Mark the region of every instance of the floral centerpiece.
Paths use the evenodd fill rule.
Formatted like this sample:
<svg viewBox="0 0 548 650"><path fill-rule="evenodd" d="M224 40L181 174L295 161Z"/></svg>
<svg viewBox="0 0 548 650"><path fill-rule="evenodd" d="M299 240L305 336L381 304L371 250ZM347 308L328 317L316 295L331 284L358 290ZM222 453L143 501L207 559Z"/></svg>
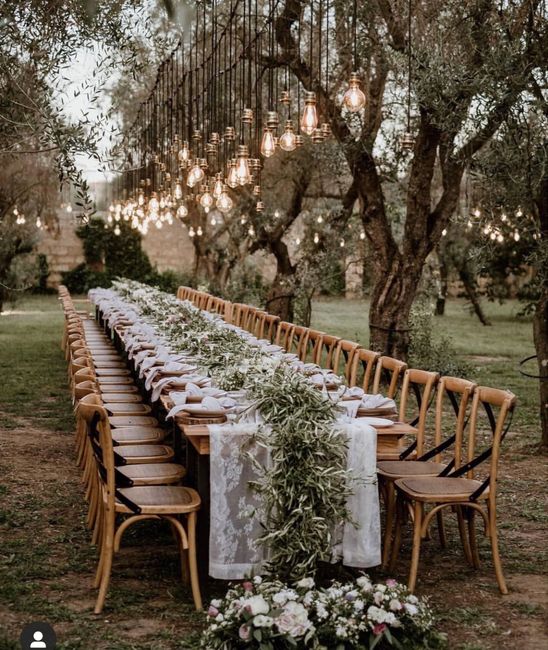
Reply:
<svg viewBox="0 0 548 650"><path fill-rule="evenodd" d="M263 650L274 650L290 648L313 648L319 650L340 650L384 648L414 649L444 647L444 638L434 630L432 613L427 601L410 593L405 586L393 580L375 584L365 574L353 582L343 584L335 582L326 588L317 587L312 578L304 578L290 586L275 580L264 580L258 576L231 588L223 599L211 601L207 614L207 627L202 636L201 647L211 650L229 650L241 648Z"/></svg>

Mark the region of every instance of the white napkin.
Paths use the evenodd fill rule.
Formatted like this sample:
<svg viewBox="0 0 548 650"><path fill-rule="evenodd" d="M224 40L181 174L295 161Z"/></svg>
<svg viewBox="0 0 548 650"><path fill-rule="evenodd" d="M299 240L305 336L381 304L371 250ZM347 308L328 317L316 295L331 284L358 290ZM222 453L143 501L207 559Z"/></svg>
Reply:
<svg viewBox="0 0 548 650"><path fill-rule="evenodd" d="M338 406L345 409L348 417L352 418L356 418L358 409L360 407L361 401L359 400L349 400L345 401L338 402Z"/></svg>
<svg viewBox="0 0 548 650"><path fill-rule="evenodd" d="M344 399L345 398L352 397L359 398L363 398L365 394L363 388L356 386L353 387L350 387L345 390L343 394Z"/></svg>
<svg viewBox="0 0 548 650"><path fill-rule="evenodd" d="M396 410L396 405L393 399L387 398L380 394L373 395L371 394L365 394L362 399L360 408L369 409L373 409L382 408L387 410Z"/></svg>
<svg viewBox="0 0 548 650"><path fill-rule="evenodd" d="M181 377L164 377L157 382L152 391L151 397L151 401L155 402L159 399L161 394L164 389L170 386L179 387L188 387L192 383L198 386L205 387L210 386L211 382L209 378L196 375L188 375Z"/></svg>

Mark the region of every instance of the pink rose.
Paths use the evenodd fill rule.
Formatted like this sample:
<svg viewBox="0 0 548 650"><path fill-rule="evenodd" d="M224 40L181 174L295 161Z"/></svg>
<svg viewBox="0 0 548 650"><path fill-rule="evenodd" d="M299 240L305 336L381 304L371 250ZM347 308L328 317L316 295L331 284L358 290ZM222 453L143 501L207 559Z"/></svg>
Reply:
<svg viewBox="0 0 548 650"><path fill-rule="evenodd" d="M210 605L207 612L208 616L212 617L216 617L219 613L219 610L215 607L212 605Z"/></svg>
<svg viewBox="0 0 548 650"><path fill-rule="evenodd" d="M245 581L244 583L243 581L243 586L246 591L253 591L253 585L251 582L247 581Z"/></svg>
<svg viewBox="0 0 548 650"><path fill-rule="evenodd" d="M239 631L239 637L243 640L248 640L250 636L250 629L248 625L244 624L240 626Z"/></svg>
<svg viewBox="0 0 548 650"><path fill-rule="evenodd" d="M397 582L395 579L391 578L390 578L386 580L386 584L387 586L392 588L397 586Z"/></svg>
<svg viewBox="0 0 548 650"><path fill-rule="evenodd" d="M373 632L375 635L379 635L383 633L387 626L383 623L379 623L381 624L376 624L373 628Z"/></svg>

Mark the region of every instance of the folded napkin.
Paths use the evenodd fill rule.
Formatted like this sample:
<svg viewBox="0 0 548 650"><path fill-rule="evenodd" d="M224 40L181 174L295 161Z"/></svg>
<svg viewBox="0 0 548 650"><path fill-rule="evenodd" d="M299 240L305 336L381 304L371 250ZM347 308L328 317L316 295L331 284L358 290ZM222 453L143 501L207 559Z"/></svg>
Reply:
<svg viewBox="0 0 548 650"><path fill-rule="evenodd" d="M338 408L342 408L346 411L346 415L351 418L356 418L359 407L360 409L361 400L345 400L347 401L342 401L338 403Z"/></svg>
<svg viewBox="0 0 548 650"><path fill-rule="evenodd" d="M210 378L197 375L187 375L180 377L164 377L157 382L152 391L151 400L154 402L158 400L163 390L169 387L186 387L191 383L203 388L211 385L211 380Z"/></svg>
<svg viewBox="0 0 548 650"><path fill-rule="evenodd" d="M147 390L151 390L152 383L157 374L162 373L166 374L173 373L191 372L197 367L172 361L169 361L163 365L156 366L145 373L147 376L145 382L145 386ZM142 368L140 375L142 376L143 370Z"/></svg>
<svg viewBox="0 0 548 650"><path fill-rule="evenodd" d="M380 408L388 410L396 410L396 405L393 399L387 398L380 394L372 395L374 394L367 394L362 397L360 408L363 409L376 409Z"/></svg>

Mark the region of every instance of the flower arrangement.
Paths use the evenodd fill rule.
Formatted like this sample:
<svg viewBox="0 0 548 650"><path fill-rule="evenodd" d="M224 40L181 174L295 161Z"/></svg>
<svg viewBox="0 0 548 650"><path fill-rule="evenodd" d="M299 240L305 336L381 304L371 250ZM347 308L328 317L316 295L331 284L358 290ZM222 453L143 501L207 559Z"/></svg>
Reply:
<svg viewBox="0 0 548 650"><path fill-rule="evenodd" d="M326 588L317 587L312 578L304 578L290 586L278 581L267 581L258 576L231 588L223 599L212 601L207 612L207 627L202 635L201 647L210 650L234 650L241 648L264 650L274 650L290 648L313 648L317 650L340 650L384 648L414 649L444 647L444 638L434 630L434 619L427 601L410 594L405 586L393 580L375 584L365 574L353 582L343 584L336 582Z"/></svg>

